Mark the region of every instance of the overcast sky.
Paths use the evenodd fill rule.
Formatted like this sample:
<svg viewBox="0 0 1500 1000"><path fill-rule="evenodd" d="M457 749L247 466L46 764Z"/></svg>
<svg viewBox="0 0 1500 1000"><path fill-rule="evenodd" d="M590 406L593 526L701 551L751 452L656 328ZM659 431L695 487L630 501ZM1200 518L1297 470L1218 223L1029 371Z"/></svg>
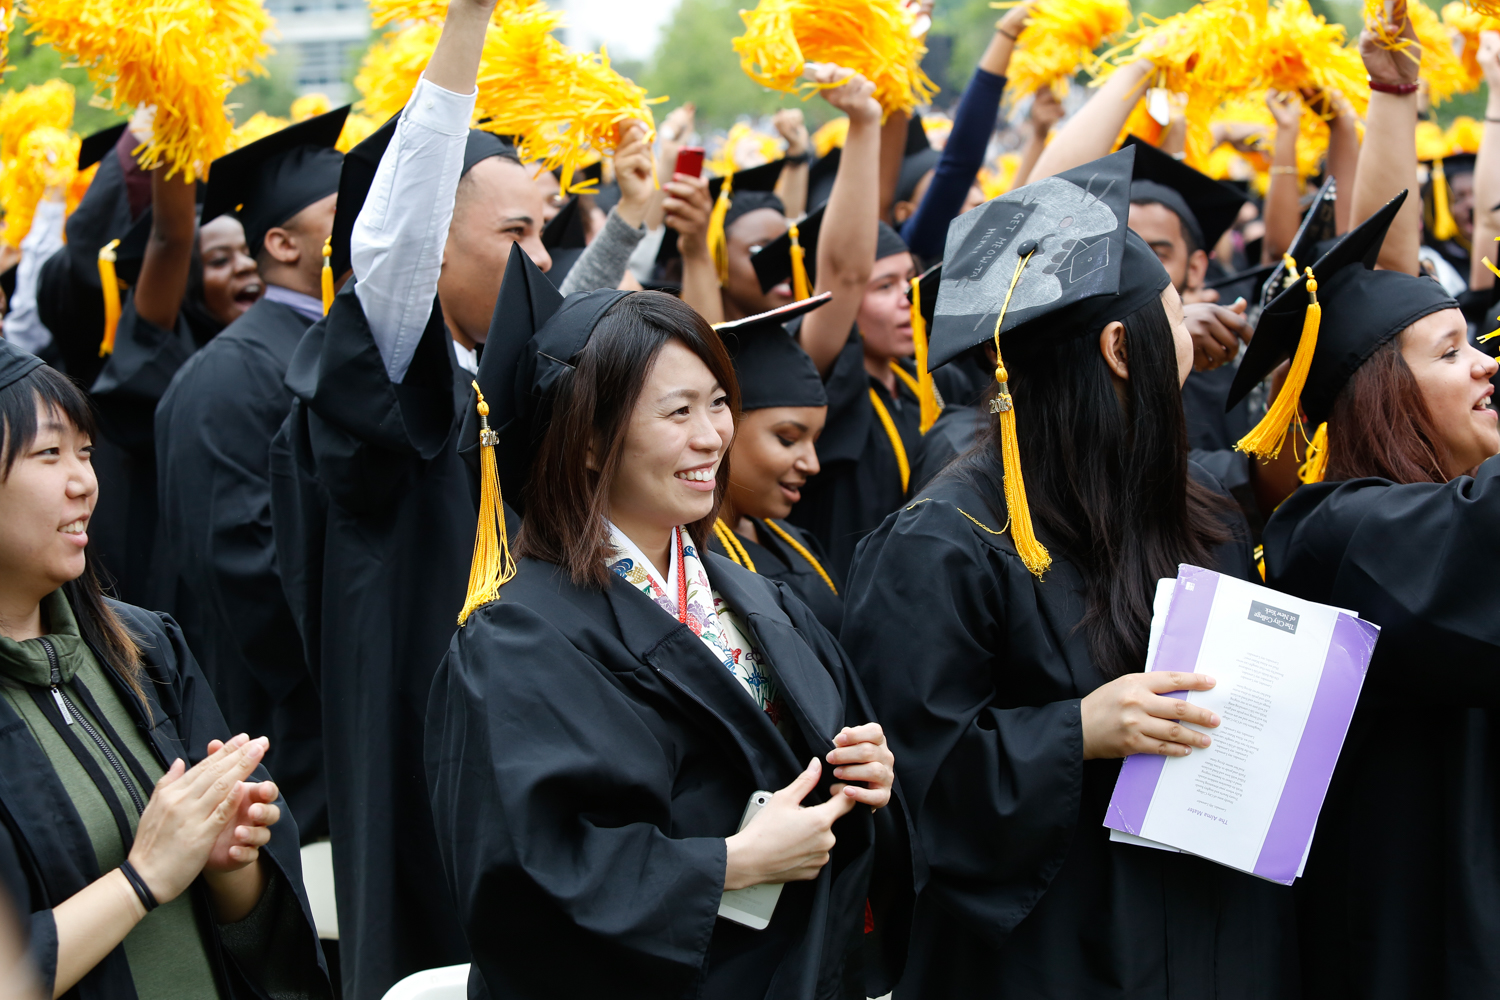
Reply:
<svg viewBox="0 0 1500 1000"><path fill-rule="evenodd" d="M612 57L647 60L654 49L660 28L669 18L679 0L562 0L554 5L567 11L570 25L568 43L575 47L596 49L600 43L606 44Z"/></svg>

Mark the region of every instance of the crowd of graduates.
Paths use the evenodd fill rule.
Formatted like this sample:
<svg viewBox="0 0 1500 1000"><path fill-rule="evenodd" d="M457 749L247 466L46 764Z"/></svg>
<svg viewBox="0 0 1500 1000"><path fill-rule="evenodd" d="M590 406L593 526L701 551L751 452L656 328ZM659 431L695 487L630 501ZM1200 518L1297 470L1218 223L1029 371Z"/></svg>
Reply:
<svg viewBox="0 0 1500 1000"><path fill-rule="evenodd" d="M1500 995L1500 620L1487 580L1500 550L1494 338L1500 331L1500 8L1375 3L1357 40L1298 0L1205 0L1178 16L1134 22L1126 0L1028 0L1003 5L971 79L945 111L920 66L929 11L892 0L760 0L730 53L759 84L822 103L832 120L813 131L796 107L711 135L684 94L658 122L653 99L597 55L558 42L562 16L538 0L373 0L374 22L391 30L366 55L352 109L313 95L235 128L224 98L260 65L270 20L257 0L22 0L29 30L87 70L121 124L80 139L69 86L58 80L0 96L0 293L0 996L378 998L420 970L468 964L470 997L1457 999ZM1212 673L1144 672L1156 582L1188 563L1356 612L1382 630L1302 875L1287 887L1197 857L1112 841L1103 819L1124 756L1185 756L1211 745L1219 716L1172 693L1212 688ZM320 941L303 876L303 848L331 842L338 938ZM1486 84L1485 119L1437 123L1432 107Z"/></svg>

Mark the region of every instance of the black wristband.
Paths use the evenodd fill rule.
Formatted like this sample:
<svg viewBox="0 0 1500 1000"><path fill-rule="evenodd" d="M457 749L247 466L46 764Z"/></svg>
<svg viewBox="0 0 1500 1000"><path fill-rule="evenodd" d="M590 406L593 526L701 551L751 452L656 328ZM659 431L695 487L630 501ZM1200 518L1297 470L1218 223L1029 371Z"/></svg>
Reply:
<svg viewBox="0 0 1500 1000"><path fill-rule="evenodd" d="M124 874L143 906L146 912L149 913L158 907L159 903L151 890L141 875L127 859L121 862L119 869Z"/></svg>
<svg viewBox="0 0 1500 1000"><path fill-rule="evenodd" d="M1493 117L1485 115L1484 121L1490 123L1500 123L1500 118Z"/></svg>
<svg viewBox="0 0 1500 1000"><path fill-rule="evenodd" d="M786 164L794 165L808 163L810 159L810 153L806 151L799 154L788 154L783 157Z"/></svg>
<svg viewBox="0 0 1500 1000"><path fill-rule="evenodd" d="M1008 38L1014 43L1018 42L1018 36L996 26L996 32Z"/></svg>

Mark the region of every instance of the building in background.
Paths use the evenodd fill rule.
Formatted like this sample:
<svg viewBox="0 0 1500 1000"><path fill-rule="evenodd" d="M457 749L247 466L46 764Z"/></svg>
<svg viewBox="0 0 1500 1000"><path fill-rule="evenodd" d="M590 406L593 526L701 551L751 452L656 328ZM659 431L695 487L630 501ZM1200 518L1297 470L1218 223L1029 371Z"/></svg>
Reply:
<svg viewBox="0 0 1500 1000"><path fill-rule="evenodd" d="M366 45L370 32L369 16L365 0L265 0L265 7L276 19L279 37L273 41L279 57L286 60L294 77L298 93L323 92L336 104L353 99L355 95L346 81L356 56Z"/></svg>

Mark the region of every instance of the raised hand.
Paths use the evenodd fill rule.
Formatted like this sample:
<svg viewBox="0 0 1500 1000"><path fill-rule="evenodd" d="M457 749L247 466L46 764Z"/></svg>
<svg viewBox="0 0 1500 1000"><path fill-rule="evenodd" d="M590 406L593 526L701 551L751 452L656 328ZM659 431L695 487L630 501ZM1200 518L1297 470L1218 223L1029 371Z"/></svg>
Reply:
<svg viewBox="0 0 1500 1000"><path fill-rule="evenodd" d="M621 195L616 211L620 218L633 227L641 226L655 192L652 151L647 141L648 131L643 123L632 119L621 124L614 160L614 168Z"/></svg>
<svg viewBox="0 0 1500 1000"><path fill-rule="evenodd" d="M822 95L832 106L848 115L852 122L879 123L882 113L879 103L873 98L874 84L860 74L834 64L818 64L808 63L805 71L814 82L821 84L841 83L823 90Z"/></svg>
<svg viewBox="0 0 1500 1000"><path fill-rule="evenodd" d="M1372 82L1390 85L1402 85L1416 83L1419 74L1421 49L1417 44L1414 26L1407 14L1406 0L1397 0L1393 5L1390 20L1383 25L1367 24L1359 39L1360 54ZM1394 49L1388 47L1387 38L1407 42L1404 47Z"/></svg>

